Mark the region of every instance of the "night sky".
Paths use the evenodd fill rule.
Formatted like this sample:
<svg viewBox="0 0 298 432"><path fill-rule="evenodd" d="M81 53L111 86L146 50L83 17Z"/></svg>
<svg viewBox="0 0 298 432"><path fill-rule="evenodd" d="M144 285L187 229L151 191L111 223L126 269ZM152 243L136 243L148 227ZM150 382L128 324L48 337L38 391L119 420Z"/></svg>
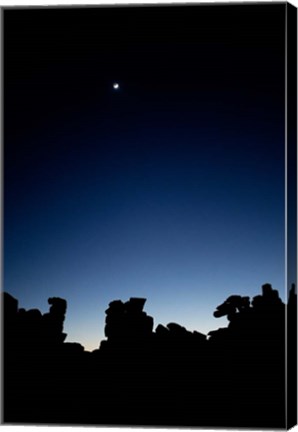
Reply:
<svg viewBox="0 0 298 432"><path fill-rule="evenodd" d="M105 310L109 302L116 299L128 300L131 296L146 297L145 311L154 317L154 325L176 322L187 328L205 333L227 324L226 318L213 319L214 308L232 294L253 296L259 294L262 283L271 282L284 300L285 273L284 260L285 141L284 118L284 56L285 4L268 4L260 5L222 5L73 8L5 9L4 17L4 289L18 299L20 307L48 310L47 297L58 296L67 299L68 307L64 329L68 336L66 341L80 342L88 351L97 348L104 335ZM119 89L112 88L117 81Z"/></svg>

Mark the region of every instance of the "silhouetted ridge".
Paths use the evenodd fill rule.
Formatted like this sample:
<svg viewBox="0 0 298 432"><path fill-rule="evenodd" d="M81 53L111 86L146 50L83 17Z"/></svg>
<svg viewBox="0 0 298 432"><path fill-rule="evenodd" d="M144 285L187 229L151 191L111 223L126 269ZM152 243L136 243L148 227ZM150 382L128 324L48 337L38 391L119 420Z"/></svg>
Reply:
<svg viewBox="0 0 298 432"><path fill-rule="evenodd" d="M228 326L208 333L208 337L200 332L188 330L180 324L172 322L165 326L160 324L153 331L153 318L143 310L146 302L145 298L131 298L127 301L117 300L110 302L106 311L105 334L107 339L101 342L99 349L88 354L80 344L65 342L66 336L63 330L67 305L65 300L56 297L48 298L49 311L43 315L38 309L27 310L19 308L18 301L7 293L3 293L4 334L4 422L35 423L141 425L280 428L286 426L285 397L285 322L288 326L288 343L296 349L297 295L293 285L289 293L288 306L284 304L270 284L263 284L261 294L252 298L235 295L229 296L214 312L215 317L227 316ZM294 362L288 360L288 369L294 377L296 372ZM293 395L296 385L288 383L288 396Z"/></svg>
<svg viewBox="0 0 298 432"><path fill-rule="evenodd" d="M67 305L66 300L55 297L48 299L48 303L51 305L48 313L43 314L37 309L26 310L22 308L18 309L18 301L9 294L4 292L3 294L4 312L4 340L5 344L9 344L13 342L15 349L26 349L29 345L31 349L37 349L41 346L45 349L50 347L62 345L67 335L63 331L63 326Z"/></svg>

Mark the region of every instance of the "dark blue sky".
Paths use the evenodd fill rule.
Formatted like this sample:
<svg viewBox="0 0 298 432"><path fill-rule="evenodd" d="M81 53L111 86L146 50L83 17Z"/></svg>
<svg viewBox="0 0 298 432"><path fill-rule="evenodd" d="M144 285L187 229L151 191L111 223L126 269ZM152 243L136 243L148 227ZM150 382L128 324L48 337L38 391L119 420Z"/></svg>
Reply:
<svg viewBox="0 0 298 432"><path fill-rule="evenodd" d="M87 349L95 349L103 337L105 310L111 300L140 296L148 298L145 308L155 319L155 324L173 322L204 332L226 325L225 319L213 319L212 312L229 294L258 295L262 283L271 282L284 300L284 135L284 5L225 5L125 8L98 8L6 10L4 14L4 127L4 289L19 299L21 307L47 310L47 297L58 296L68 299L68 309L65 327L69 341L81 342ZM113 90L114 81L120 84L120 90Z"/></svg>

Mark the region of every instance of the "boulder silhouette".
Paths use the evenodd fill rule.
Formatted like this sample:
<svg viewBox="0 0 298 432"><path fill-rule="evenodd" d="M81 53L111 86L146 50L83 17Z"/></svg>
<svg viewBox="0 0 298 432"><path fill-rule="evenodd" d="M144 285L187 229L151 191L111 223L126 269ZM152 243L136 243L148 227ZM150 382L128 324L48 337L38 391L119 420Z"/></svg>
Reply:
<svg viewBox="0 0 298 432"><path fill-rule="evenodd" d="M109 302L109 307L106 311L107 317L106 316L105 334L109 341L147 337L151 335L153 328L153 318L147 315L143 310L146 299L142 298L130 298L130 300L124 303L120 300L116 300L110 303Z"/></svg>
<svg viewBox="0 0 298 432"><path fill-rule="evenodd" d="M63 331L63 323L64 323L67 306L67 302L63 299L57 297L53 297L48 299L48 303L51 305L48 313L44 314L42 317L42 325L45 338L49 344L59 344L63 343L67 336Z"/></svg>

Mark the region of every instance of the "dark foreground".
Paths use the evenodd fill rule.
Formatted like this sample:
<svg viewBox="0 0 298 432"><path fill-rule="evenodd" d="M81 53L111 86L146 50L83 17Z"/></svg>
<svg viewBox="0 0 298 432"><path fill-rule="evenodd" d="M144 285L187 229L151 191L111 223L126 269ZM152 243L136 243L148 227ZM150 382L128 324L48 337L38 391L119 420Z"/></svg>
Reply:
<svg viewBox="0 0 298 432"><path fill-rule="evenodd" d="M231 296L215 311L214 316L228 315L229 326L210 333L208 338L199 332L190 332L180 325L172 323L165 327L159 325L153 332L153 319L143 312L145 300L133 298L125 304L119 300L110 303L107 313L105 332L107 340L102 342L99 349L88 354L80 344L66 343L63 328L66 310L66 301L58 298L48 299L51 305L49 313L42 315L40 311L19 309L17 301L7 293L3 293L4 319L4 423L125 425L226 427L286 428L295 423L295 377L296 363L295 352L297 309L297 299L294 286L290 292L288 304L282 303L276 291L267 284L262 286L262 294L251 299L247 297ZM287 369L290 376L288 388L289 411L286 413L286 377L285 322L288 323L288 347L293 350L287 361Z"/></svg>

